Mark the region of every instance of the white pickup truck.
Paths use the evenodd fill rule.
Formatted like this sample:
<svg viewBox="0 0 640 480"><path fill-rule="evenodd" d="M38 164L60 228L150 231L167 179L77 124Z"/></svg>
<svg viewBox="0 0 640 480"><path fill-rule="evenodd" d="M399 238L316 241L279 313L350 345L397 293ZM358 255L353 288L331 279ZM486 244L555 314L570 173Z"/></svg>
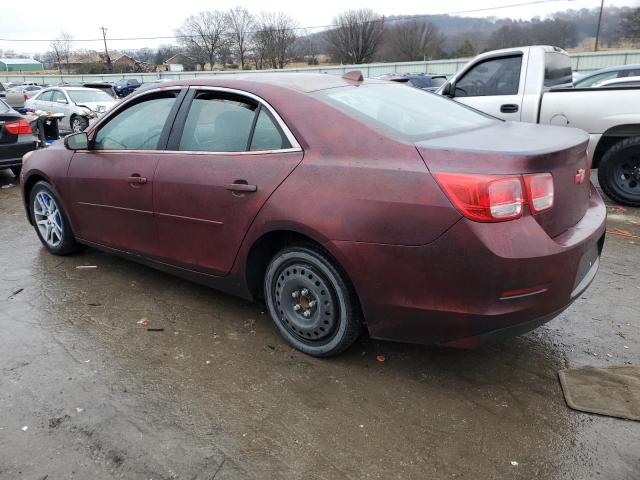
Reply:
<svg viewBox="0 0 640 480"><path fill-rule="evenodd" d="M640 88L620 87L584 88L572 88L572 72L570 58L564 50L550 46L531 46L486 52L474 58L437 91L438 93L505 120L576 127L584 130L591 136L588 148L593 168L597 168L600 185L607 195L617 202L640 207Z"/></svg>

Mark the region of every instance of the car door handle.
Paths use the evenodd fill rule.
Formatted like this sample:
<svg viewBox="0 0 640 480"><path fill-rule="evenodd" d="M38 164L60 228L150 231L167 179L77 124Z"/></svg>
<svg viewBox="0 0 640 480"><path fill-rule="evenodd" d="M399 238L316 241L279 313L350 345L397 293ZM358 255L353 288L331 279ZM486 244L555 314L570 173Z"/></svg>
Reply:
<svg viewBox="0 0 640 480"><path fill-rule="evenodd" d="M519 109L518 105L514 104L502 104L500 108L500 112L503 113L517 113Z"/></svg>
<svg viewBox="0 0 640 480"><path fill-rule="evenodd" d="M251 193L257 191L257 185L250 185L245 182L241 183L242 182L238 181L231 184L227 185L226 189L230 191L235 192Z"/></svg>
<svg viewBox="0 0 640 480"><path fill-rule="evenodd" d="M134 175L127 177L127 179L128 183L135 184L145 184L147 183L147 179L146 177L142 177L134 174Z"/></svg>

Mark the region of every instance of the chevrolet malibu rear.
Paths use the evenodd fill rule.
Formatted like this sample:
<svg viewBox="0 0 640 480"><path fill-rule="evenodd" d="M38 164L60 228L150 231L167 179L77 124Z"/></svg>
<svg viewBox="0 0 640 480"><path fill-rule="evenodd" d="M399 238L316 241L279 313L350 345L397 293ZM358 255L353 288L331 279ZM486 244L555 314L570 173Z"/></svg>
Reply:
<svg viewBox="0 0 640 480"><path fill-rule="evenodd" d="M444 98L415 89L379 81L363 81L359 76L289 75L254 75L167 83L158 89L134 93L87 131L68 137L65 143L30 155L21 178L29 218L46 249L56 254L72 253L79 244L91 245L241 296L264 301L278 331L290 345L313 356L330 356L347 349L365 328L373 338L471 348L485 341L524 333L555 317L583 293L596 275L604 238L606 209L590 180L586 133L579 130L503 122Z"/></svg>

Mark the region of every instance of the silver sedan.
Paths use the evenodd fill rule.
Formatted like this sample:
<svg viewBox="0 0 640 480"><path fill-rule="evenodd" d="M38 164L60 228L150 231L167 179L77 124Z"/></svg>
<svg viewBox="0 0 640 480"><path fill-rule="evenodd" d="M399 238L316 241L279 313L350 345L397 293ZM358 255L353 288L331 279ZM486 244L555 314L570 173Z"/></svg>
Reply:
<svg viewBox="0 0 640 480"><path fill-rule="evenodd" d="M114 105L117 101L105 92L97 89L78 87L52 87L44 90L25 102L25 108L55 113L61 113L65 115L60 124L60 130L82 131Z"/></svg>

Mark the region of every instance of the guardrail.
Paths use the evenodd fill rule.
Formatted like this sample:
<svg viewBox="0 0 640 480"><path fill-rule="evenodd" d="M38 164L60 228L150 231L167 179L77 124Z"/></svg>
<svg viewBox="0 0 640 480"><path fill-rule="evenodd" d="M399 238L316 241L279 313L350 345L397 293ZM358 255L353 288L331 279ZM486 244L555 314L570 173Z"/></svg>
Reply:
<svg viewBox="0 0 640 480"><path fill-rule="evenodd" d="M366 77L372 77L388 73L411 73L416 72L451 76L465 65L471 59L465 58L441 60L386 63L375 63L354 65L322 66L299 68L286 68L282 70L255 70L239 71L235 70L221 71L164 72L150 73L100 74L41 75L23 74L0 75L0 82L31 82L54 85L65 83L70 83L96 81L110 81L114 82L123 78L134 78L144 83L161 79L187 79L219 75L264 73L265 72L286 72L293 73L297 72L314 73L341 74L354 69L361 70ZM589 52L570 54L574 71L583 73L610 66L623 65L634 63L640 63L640 50Z"/></svg>

